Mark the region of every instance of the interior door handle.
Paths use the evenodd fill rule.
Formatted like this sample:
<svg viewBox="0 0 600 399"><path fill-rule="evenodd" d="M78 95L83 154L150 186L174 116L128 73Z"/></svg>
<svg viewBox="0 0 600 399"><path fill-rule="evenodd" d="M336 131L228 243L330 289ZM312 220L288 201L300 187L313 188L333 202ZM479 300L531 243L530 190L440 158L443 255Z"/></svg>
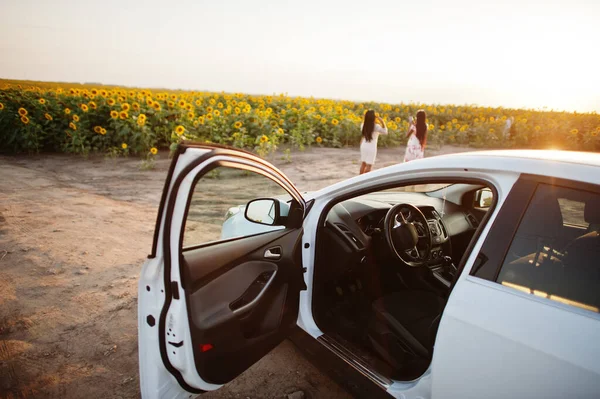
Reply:
<svg viewBox="0 0 600 399"><path fill-rule="evenodd" d="M281 247L274 247L266 250L264 254L264 258L273 260L280 259L282 255L282 252Z"/></svg>

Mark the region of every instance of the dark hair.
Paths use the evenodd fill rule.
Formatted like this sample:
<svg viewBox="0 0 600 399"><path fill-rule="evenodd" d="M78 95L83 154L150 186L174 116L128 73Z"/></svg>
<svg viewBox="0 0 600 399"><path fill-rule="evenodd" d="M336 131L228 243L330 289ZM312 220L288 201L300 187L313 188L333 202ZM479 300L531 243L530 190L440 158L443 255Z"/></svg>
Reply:
<svg viewBox="0 0 600 399"><path fill-rule="evenodd" d="M424 110L418 110L416 116L416 136L419 141L421 145L422 149L424 149L426 144L427 138L427 128L428 130L426 119L426 114Z"/></svg>
<svg viewBox="0 0 600 399"><path fill-rule="evenodd" d="M362 130L362 134L365 139L367 142L371 142L375 125L375 113L373 110L369 110L365 113L364 120Z"/></svg>

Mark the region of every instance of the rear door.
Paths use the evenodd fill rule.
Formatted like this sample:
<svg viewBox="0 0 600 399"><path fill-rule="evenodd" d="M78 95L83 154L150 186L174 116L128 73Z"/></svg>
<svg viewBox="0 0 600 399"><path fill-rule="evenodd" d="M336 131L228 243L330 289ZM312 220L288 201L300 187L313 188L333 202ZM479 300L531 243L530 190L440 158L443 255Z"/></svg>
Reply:
<svg viewBox="0 0 600 399"><path fill-rule="evenodd" d="M432 396L436 398L454 397L467 398L562 398L567 397L600 398L600 346L598 342L600 334L600 185L523 174L515 184L496 215L494 222L484 229L485 240L476 244L449 298L438 331L432 364Z"/></svg>
<svg viewBox="0 0 600 399"><path fill-rule="evenodd" d="M144 398L187 398L203 392L217 389L244 371L281 342L295 325L298 316L299 292L305 288L303 276L300 245L306 204L292 183L271 164L240 150L188 145L180 145L169 171L158 215L152 253L144 265L139 282L138 312L140 379L141 391ZM249 206L249 201L265 198Z"/></svg>

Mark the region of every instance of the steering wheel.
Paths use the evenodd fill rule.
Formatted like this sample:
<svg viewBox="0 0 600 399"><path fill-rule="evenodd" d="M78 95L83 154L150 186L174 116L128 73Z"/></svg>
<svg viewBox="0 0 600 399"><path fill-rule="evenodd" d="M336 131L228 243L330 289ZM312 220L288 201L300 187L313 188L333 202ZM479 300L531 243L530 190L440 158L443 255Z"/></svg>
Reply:
<svg viewBox="0 0 600 399"><path fill-rule="evenodd" d="M410 204L403 203L395 205L387 212L384 223L384 232L386 241L392 252L402 261L409 266L414 267L423 266L429 258L432 246L432 241L430 229L426 219L422 212L416 207Z"/></svg>

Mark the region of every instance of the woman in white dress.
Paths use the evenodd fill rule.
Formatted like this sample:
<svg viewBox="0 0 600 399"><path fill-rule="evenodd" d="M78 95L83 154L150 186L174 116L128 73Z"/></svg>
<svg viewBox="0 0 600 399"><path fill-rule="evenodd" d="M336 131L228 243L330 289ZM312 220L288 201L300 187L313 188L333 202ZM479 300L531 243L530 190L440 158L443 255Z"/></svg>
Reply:
<svg viewBox="0 0 600 399"><path fill-rule="evenodd" d="M410 122L410 127L407 136L409 136L404 159L404 162L420 159L424 157L424 150L426 145L427 133L427 124L425 110L418 110L416 118L416 124L414 125Z"/></svg>
<svg viewBox="0 0 600 399"><path fill-rule="evenodd" d="M360 174L367 173L371 170L376 158L378 137L381 134L388 134L388 130L384 122L380 117L376 117L374 110L368 110L365 115L363 123L361 124L362 136L360 147L361 161ZM377 124L378 121L381 125Z"/></svg>

